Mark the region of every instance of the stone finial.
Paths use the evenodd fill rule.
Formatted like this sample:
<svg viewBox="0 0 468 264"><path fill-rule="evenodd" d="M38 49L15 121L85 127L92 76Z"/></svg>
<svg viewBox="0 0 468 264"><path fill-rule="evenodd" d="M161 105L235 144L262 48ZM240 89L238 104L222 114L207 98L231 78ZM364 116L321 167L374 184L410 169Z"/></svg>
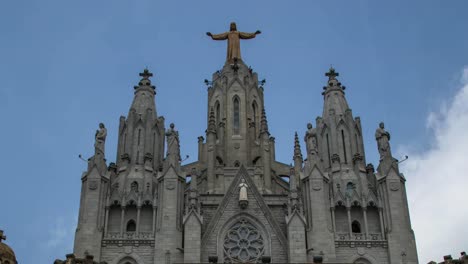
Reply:
<svg viewBox="0 0 468 264"><path fill-rule="evenodd" d="M138 76L140 76L144 79L149 79L149 77L153 77L153 73L149 72L148 68L145 68L143 72L138 74L140 75Z"/></svg>
<svg viewBox="0 0 468 264"><path fill-rule="evenodd" d="M336 70L332 67L331 66L329 70L326 74L325 72L325 77L326 75L329 79L330 80L335 80L337 76L338 78L339 74L339 73L335 71Z"/></svg>
<svg viewBox="0 0 468 264"><path fill-rule="evenodd" d="M134 87L134 88L136 91L139 87L144 86L148 86L154 89L155 89L155 86L152 86L151 83L150 77L153 77L153 73L149 72L149 71L146 67L142 73L139 73L139 76L142 77L142 78L138 84L139 85Z"/></svg>
<svg viewBox="0 0 468 264"><path fill-rule="evenodd" d="M302 160L302 154L301 152L299 140L297 132L295 132L294 145L294 154L293 158L294 160L298 159Z"/></svg>
<svg viewBox="0 0 468 264"><path fill-rule="evenodd" d="M264 108L262 108L261 119L260 133L269 133L268 124L266 116L266 113Z"/></svg>

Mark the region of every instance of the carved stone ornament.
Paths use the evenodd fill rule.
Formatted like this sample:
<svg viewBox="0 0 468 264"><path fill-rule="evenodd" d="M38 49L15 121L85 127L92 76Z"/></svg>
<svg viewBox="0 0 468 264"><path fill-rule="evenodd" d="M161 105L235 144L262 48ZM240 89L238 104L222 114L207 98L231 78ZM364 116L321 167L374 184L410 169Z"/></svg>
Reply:
<svg viewBox="0 0 468 264"><path fill-rule="evenodd" d="M314 179L313 181L312 179L312 189L316 191L317 191L321 190L322 186L322 180L318 179Z"/></svg>
<svg viewBox="0 0 468 264"><path fill-rule="evenodd" d="M167 181L165 185L166 187L166 189L171 190L175 189L175 182L173 181Z"/></svg>
<svg viewBox="0 0 468 264"><path fill-rule="evenodd" d="M89 189L92 190L96 190L98 186L98 182L95 180L93 180L89 182Z"/></svg>
<svg viewBox="0 0 468 264"><path fill-rule="evenodd" d="M389 182L389 187L391 191L398 191L400 187L400 182L398 181L393 181Z"/></svg>
<svg viewBox="0 0 468 264"><path fill-rule="evenodd" d="M224 263L261 263L261 258L264 254L265 248L264 240L258 229L247 220L243 218L238 221L230 227L224 239L223 249L224 253Z"/></svg>

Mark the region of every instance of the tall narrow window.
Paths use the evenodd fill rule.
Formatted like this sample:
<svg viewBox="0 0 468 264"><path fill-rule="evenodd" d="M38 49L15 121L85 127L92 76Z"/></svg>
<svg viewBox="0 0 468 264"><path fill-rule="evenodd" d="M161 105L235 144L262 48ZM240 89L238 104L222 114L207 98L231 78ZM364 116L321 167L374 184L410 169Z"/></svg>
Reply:
<svg viewBox="0 0 468 264"><path fill-rule="evenodd" d="M233 103L233 134L238 135L240 132L240 103L238 98L236 97L235 96Z"/></svg>
<svg viewBox="0 0 468 264"><path fill-rule="evenodd" d="M135 232L136 230L136 224L134 220L129 220L131 221L128 221L126 229L127 232Z"/></svg>
<svg viewBox="0 0 468 264"><path fill-rule="evenodd" d="M220 115L220 106L219 102L216 102L216 107L215 105L216 111L216 126L218 126L221 120Z"/></svg>
<svg viewBox="0 0 468 264"><path fill-rule="evenodd" d="M326 134L327 150L328 157L329 167L331 167L331 162L330 149L329 138L328 134Z"/></svg>
<svg viewBox="0 0 468 264"><path fill-rule="evenodd" d="M342 141L343 147L343 152L345 163L346 165L347 163L347 157L346 144L345 139L344 132L345 131L341 130Z"/></svg>
<svg viewBox="0 0 468 264"><path fill-rule="evenodd" d="M138 145L140 145L141 133L141 129L139 129L138 132Z"/></svg>
<svg viewBox="0 0 468 264"><path fill-rule="evenodd" d="M255 127L254 128L254 138L257 138L256 134L257 134L257 105L255 101L252 103L253 119L253 123Z"/></svg>

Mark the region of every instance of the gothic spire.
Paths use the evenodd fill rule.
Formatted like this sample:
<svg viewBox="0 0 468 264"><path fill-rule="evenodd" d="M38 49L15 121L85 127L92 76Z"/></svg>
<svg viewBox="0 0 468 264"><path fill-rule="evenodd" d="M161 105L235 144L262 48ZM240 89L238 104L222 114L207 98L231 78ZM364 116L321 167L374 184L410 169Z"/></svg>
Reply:
<svg viewBox="0 0 468 264"><path fill-rule="evenodd" d="M327 86L323 87L324 91L322 94L324 95L324 100L323 117L325 118L332 114L339 115L343 115L349 108L348 104L346 100L344 91L346 86L342 86L336 77L340 75L332 66L326 74L325 72L325 76L328 77L328 81Z"/></svg>

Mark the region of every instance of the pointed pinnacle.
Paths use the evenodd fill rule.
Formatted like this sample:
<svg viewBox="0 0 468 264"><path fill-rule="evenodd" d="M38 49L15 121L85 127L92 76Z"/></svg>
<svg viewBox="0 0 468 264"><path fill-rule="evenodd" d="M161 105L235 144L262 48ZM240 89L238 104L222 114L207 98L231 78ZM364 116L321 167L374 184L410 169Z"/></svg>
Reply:
<svg viewBox="0 0 468 264"><path fill-rule="evenodd" d="M302 159L302 154L301 152L299 140L297 132L295 132L294 147L294 154L293 158L298 158Z"/></svg>
<svg viewBox="0 0 468 264"><path fill-rule="evenodd" d="M261 118L261 127L260 131L261 133L266 132L268 133L268 124L266 116L265 108L262 109Z"/></svg>

